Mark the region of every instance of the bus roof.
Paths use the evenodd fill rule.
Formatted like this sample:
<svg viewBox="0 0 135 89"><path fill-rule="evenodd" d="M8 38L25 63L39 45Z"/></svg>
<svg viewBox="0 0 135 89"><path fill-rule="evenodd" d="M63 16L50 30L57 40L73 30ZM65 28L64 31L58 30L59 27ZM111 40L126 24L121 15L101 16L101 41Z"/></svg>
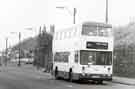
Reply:
<svg viewBox="0 0 135 89"><path fill-rule="evenodd" d="M81 25L90 26L96 26L108 28L112 28L112 25L104 23L94 22L85 22Z"/></svg>
<svg viewBox="0 0 135 89"><path fill-rule="evenodd" d="M88 22L83 22L80 24L74 24L69 27L64 28L60 29L57 29L56 33L57 32L65 31L71 29L72 29L77 26L81 25L84 26L92 26L96 27L97 26L107 28L112 28L112 26L113 25L109 24L98 22L86 21Z"/></svg>

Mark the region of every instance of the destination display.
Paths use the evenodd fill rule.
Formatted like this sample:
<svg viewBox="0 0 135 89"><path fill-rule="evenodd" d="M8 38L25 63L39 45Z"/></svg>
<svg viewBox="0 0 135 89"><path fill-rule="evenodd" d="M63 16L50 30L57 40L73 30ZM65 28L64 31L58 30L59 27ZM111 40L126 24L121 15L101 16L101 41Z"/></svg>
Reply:
<svg viewBox="0 0 135 89"><path fill-rule="evenodd" d="M86 48L93 49L108 49L108 43L104 42L87 42L86 44Z"/></svg>

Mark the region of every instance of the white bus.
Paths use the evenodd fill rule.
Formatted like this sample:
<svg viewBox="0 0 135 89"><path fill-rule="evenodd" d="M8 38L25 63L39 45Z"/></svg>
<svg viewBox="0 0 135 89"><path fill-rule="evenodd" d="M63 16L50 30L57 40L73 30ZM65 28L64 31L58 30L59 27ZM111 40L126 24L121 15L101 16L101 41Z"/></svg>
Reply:
<svg viewBox="0 0 135 89"><path fill-rule="evenodd" d="M113 43L112 26L108 24L92 22L83 22L85 23L75 25L70 28L65 29L57 31L54 33L53 44L53 73L56 79L60 77L63 77L64 79L75 80L92 80L102 83L103 80L112 80L113 56Z"/></svg>

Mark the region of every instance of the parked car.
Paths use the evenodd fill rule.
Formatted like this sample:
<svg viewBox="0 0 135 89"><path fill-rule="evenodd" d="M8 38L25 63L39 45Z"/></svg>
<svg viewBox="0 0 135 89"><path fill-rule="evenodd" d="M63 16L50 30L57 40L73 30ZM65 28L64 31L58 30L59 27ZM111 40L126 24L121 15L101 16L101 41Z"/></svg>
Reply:
<svg viewBox="0 0 135 89"><path fill-rule="evenodd" d="M34 59L32 58L28 58L28 61L27 59L26 64L33 64Z"/></svg>

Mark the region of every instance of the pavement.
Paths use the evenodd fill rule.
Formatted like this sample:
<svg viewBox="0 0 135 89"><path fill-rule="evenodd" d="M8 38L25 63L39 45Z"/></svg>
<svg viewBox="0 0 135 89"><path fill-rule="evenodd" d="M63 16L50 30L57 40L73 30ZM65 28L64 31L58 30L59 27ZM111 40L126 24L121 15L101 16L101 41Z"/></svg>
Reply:
<svg viewBox="0 0 135 89"><path fill-rule="evenodd" d="M130 78L122 77L114 76L112 82L117 83L128 85L134 85L135 87L135 78Z"/></svg>

